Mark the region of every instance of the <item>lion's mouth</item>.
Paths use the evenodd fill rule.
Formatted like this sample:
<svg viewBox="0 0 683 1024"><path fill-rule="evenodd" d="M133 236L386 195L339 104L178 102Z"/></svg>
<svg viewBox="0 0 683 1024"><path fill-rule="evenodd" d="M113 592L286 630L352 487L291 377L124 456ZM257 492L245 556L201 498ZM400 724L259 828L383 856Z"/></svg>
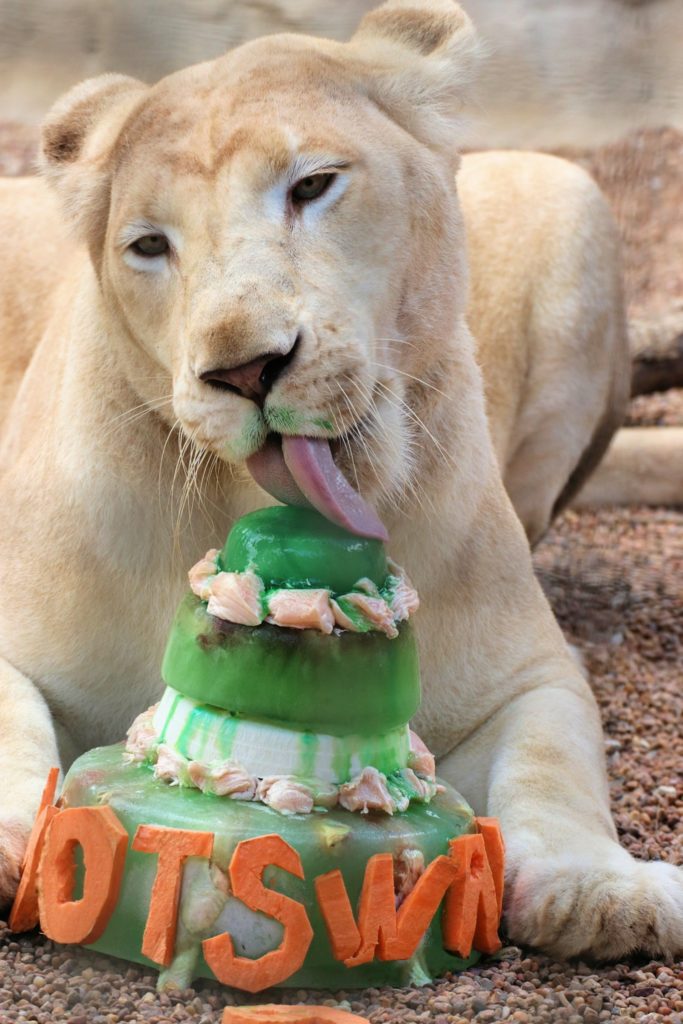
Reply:
<svg viewBox="0 0 683 1024"><path fill-rule="evenodd" d="M352 487L334 461L329 441L323 438L271 434L263 447L247 460L247 466L253 478L265 490L282 503L313 508L332 522L357 535L386 541L388 537L386 529L371 505Z"/></svg>

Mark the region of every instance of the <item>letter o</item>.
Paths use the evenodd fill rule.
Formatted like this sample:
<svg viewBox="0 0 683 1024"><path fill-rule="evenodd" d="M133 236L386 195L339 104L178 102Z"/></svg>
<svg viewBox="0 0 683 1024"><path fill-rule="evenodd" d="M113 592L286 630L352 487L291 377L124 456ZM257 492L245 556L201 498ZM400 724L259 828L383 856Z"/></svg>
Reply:
<svg viewBox="0 0 683 1024"><path fill-rule="evenodd" d="M62 943L77 943L94 942L102 935L118 899L125 859L128 835L111 808L103 807L68 808L60 812L52 821L47 831L39 868L39 908L41 929L52 940ZM84 876L82 899L72 900L75 883L74 849L79 844L83 850Z"/></svg>

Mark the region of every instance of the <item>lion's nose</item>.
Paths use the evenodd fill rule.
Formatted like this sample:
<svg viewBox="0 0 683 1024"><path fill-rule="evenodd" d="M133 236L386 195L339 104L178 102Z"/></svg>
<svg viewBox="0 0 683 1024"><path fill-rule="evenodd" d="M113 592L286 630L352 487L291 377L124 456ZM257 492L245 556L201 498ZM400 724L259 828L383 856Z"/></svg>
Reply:
<svg viewBox="0 0 683 1024"><path fill-rule="evenodd" d="M231 391L256 402L262 404L266 396L280 374L292 360L296 343L287 354L270 353L234 367L217 367L202 372L198 375L200 380L217 388Z"/></svg>

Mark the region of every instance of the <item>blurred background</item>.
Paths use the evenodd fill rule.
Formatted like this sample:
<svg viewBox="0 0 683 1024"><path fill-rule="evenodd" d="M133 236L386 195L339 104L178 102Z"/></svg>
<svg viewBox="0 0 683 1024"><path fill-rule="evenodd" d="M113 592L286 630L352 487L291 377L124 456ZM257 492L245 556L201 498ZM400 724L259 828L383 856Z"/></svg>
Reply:
<svg viewBox="0 0 683 1024"><path fill-rule="evenodd" d="M475 140L476 145L531 146L585 145L611 141L634 127L668 125L683 128L683 3L679 0L466 0L463 4L475 21L491 53L481 81ZM375 5L369 0L0 0L0 104L9 118L38 120L58 94L83 77L114 70L151 82L183 66L217 56L230 47L263 34L282 31L307 32L343 40L349 36L362 15Z"/></svg>

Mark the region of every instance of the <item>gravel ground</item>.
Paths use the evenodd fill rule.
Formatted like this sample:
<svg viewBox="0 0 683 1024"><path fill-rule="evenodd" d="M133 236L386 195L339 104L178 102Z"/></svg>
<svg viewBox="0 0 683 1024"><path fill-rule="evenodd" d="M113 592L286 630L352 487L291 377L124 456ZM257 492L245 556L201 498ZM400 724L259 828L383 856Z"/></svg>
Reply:
<svg viewBox="0 0 683 1024"><path fill-rule="evenodd" d="M636 397L631 402L626 424L637 426L678 426L683 424L683 388L673 388L665 392L661 392Z"/></svg>
<svg viewBox="0 0 683 1024"><path fill-rule="evenodd" d="M613 807L622 841L635 855L683 864L683 742L681 738L683 703L679 680L683 646L683 511L631 508L566 513L539 547L535 559L539 575L567 635L583 652L603 714ZM373 1022L456 1024L461 1021L581 1022L626 1021L683 1023L683 971L680 966L644 961L601 967L581 963L561 963L508 946L482 966L423 989L336 993L333 1003L367 1016ZM218 1024L221 1007L236 1002L277 1000L278 993L249 1000L235 997L208 982L172 995L155 993L155 976L102 956L57 946L37 934L11 936L0 921L0 1024L20 1022L83 1024L194 1021L198 1024ZM625 239L628 294L631 310L639 315L666 312L682 295L683 220L681 216L683 135L669 130L642 132L594 153L570 153L593 170L613 202ZM630 410L632 423L683 425L683 391L635 399ZM22 174L35 151L33 131L0 123L0 174ZM325 993L293 992L279 995L286 1002L325 1003Z"/></svg>

